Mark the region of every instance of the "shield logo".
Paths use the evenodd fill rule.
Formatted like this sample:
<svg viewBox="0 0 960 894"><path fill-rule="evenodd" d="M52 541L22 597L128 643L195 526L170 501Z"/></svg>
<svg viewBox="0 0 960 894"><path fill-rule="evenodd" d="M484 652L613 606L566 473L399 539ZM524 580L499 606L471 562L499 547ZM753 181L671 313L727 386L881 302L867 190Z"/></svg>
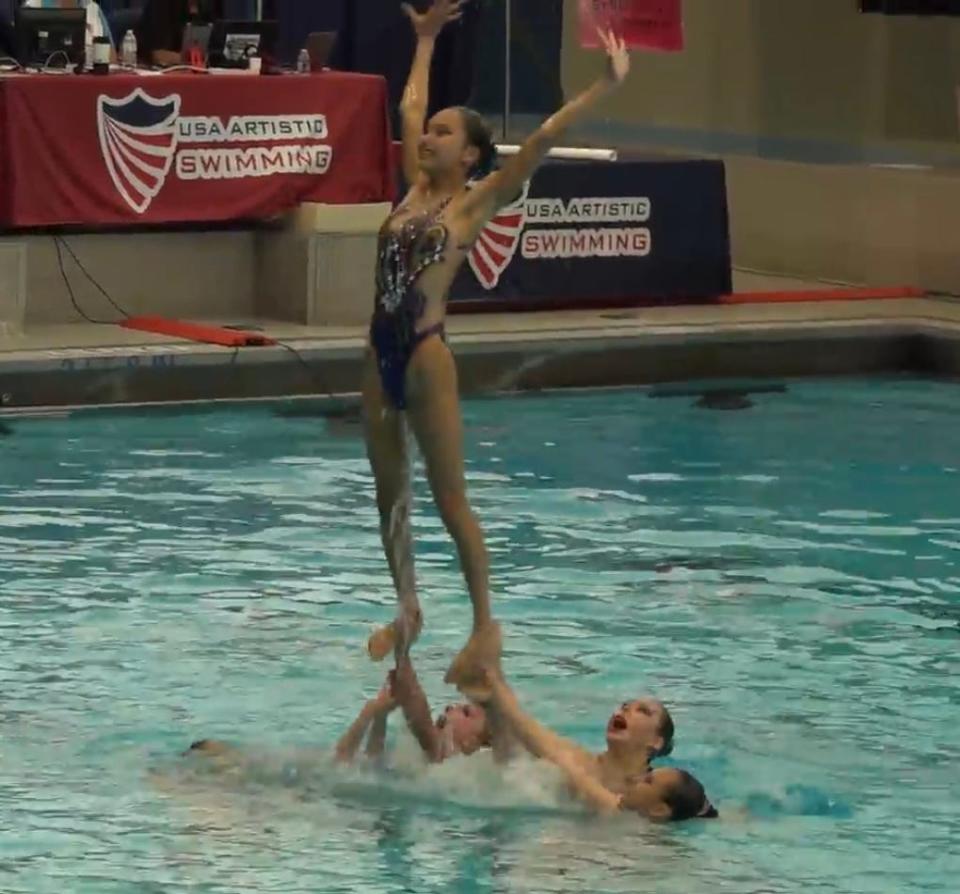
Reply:
<svg viewBox="0 0 960 894"><path fill-rule="evenodd" d="M138 88L124 98L116 99L101 95L98 99L98 127L101 150L111 179L121 196L136 213L143 214L162 188L173 161L177 146L177 124L181 103L180 95L172 95L157 99Z"/></svg>
<svg viewBox="0 0 960 894"><path fill-rule="evenodd" d="M481 232L468 256L468 262L479 283L487 290L493 290L498 284L501 276L515 256L525 224L525 206L530 184L527 180L519 197L510 204L501 208Z"/></svg>

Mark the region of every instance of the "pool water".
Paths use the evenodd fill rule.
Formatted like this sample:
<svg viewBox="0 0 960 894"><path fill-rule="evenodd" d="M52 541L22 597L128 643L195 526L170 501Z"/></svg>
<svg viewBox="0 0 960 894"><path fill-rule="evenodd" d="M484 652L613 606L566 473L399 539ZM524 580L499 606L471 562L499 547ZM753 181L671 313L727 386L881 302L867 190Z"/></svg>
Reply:
<svg viewBox="0 0 960 894"><path fill-rule="evenodd" d="M697 773L725 818L662 828L641 822L594 822L555 799L550 779L528 766L503 777L481 759L459 760L416 776L332 770L319 758L311 785L267 773L258 780L190 775L176 756L191 740L208 735L235 741L274 765L302 748L323 755L381 680L385 668L365 659L365 636L392 613L393 598L379 545L371 481L356 423L319 417L303 402L136 412L85 412L64 419L6 420L0 484L0 890L7 892L619 892L952 892L960 869L957 711L960 697L960 390L946 383L894 380L788 383L785 393L758 393L742 411L706 409L694 397L628 389L469 401L464 405L472 498L489 538L496 603L506 634L505 666L525 704L549 724L597 749L609 713L625 698L653 692L672 708L678 729L673 762ZM428 624L415 656L435 709L453 696L440 677L467 630L468 606L452 549L421 483L415 516L420 584ZM410 759L398 716L390 740Z"/></svg>

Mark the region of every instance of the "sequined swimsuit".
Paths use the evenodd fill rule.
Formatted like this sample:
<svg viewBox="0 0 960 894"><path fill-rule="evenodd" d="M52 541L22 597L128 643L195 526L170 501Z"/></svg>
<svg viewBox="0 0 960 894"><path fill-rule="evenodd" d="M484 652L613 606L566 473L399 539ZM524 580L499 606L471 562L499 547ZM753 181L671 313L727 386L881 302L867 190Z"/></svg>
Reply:
<svg viewBox="0 0 960 894"><path fill-rule="evenodd" d="M376 299L370 330L370 338L377 357L379 372L384 391L395 408L406 409L405 375L410 360L420 343L434 334L445 335L443 322L418 332L417 326L425 311L427 299L417 284L422 273L443 258L449 239L448 228L439 220L450 199L436 208L413 215L397 231L392 228L393 219L404 209L400 206L382 226L379 236L376 276Z"/></svg>

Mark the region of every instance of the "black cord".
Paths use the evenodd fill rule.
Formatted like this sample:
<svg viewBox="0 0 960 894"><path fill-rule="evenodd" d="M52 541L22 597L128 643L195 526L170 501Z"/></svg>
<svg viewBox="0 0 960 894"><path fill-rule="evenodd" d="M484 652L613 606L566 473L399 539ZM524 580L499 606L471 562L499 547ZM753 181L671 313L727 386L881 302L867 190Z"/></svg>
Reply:
<svg viewBox="0 0 960 894"><path fill-rule="evenodd" d="M332 393L326 386L315 370L296 348L289 344L282 341L264 336L264 341L253 341L235 347L230 359L230 365L236 365L241 348L247 348L263 346L278 346L293 354L305 371L316 383L320 391L326 396L333 397ZM249 332L254 330L261 331L260 327L249 327L237 324L223 326L227 329L243 332Z"/></svg>
<svg viewBox="0 0 960 894"><path fill-rule="evenodd" d="M61 245L65 248L84 275L125 319L129 319L131 314L114 301L107 291L86 269L66 240L59 236L53 236L55 244L60 272L68 291L72 305L79 315L89 323L104 325L116 325L118 321L97 320L85 313L79 305L64 266ZM327 396L333 396L315 369L294 346L279 340L274 340L275 344L293 354L308 375L317 385L320 391ZM229 361L230 365L236 365L241 347L236 345Z"/></svg>
<svg viewBox="0 0 960 894"><path fill-rule="evenodd" d="M86 269L69 244L63 237L55 236L54 239L59 241L66 249L78 267L85 276L117 311L125 318L130 318L132 315L115 301L104 288Z"/></svg>
<svg viewBox="0 0 960 894"><path fill-rule="evenodd" d="M52 66L51 65L52 60L62 55L65 61L64 70L68 69L71 64L71 60L68 54L65 50L57 50L48 56L41 70L45 72L51 70Z"/></svg>
<svg viewBox="0 0 960 894"><path fill-rule="evenodd" d="M307 373L316 383L320 392L329 397L334 396L316 371L300 353L298 350L291 345L279 340L275 340L276 344L294 355L294 356L304 368Z"/></svg>
<svg viewBox="0 0 960 894"><path fill-rule="evenodd" d="M85 313L78 303L68 276L65 270L59 237L54 237L54 241L56 249L59 269L67 289L72 304L77 313L85 320L90 323L104 325L115 325L116 321L97 320Z"/></svg>

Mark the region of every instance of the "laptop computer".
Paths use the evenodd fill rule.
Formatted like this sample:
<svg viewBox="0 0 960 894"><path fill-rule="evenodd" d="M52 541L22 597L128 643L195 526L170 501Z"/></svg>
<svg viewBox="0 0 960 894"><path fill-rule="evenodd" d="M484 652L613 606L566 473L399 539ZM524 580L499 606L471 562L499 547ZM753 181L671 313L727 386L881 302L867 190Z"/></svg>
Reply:
<svg viewBox="0 0 960 894"><path fill-rule="evenodd" d="M330 67L329 63L338 37L338 31L313 32L308 35L306 46L310 59L311 71L315 72L324 70Z"/></svg>
<svg viewBox="0 0 960 894"><path fill-rule="evenodd" d="M210 65L225 68L248 68L248 58L259 54L265 67L275 64L277 37L277 22L273 20L254 21L236 20L219 20L214 23L209 44L209 55Z"/></svg>

